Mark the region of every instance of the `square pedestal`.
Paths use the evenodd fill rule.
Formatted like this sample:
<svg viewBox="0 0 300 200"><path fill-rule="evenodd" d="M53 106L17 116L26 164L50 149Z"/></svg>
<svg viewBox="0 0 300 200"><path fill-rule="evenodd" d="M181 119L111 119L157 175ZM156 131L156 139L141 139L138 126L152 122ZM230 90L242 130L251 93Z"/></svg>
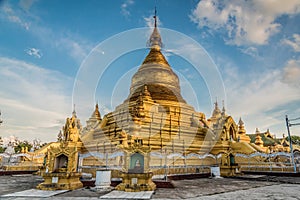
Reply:
<svg viewBox="0 0 300 200"><path fill-rule="evenodd" d="M121 183L115 188L118 190L129 192L151 191L153 191L156 189L156 185L155 184L152 180L153 173L149 172L150 173L122 173L121 175L122 179L122 183Z"/></svg>
<svg viewBox="0 0 300 200"><path fill-rule="evenodd" d="M229 177L236 176L239 171L239 166L235 165L236 166L223 166L223 164L220 168L221 176L224 177Z"/></svg>
<svg viewBox="0 0 300 200"><path fill-rule="evenodd" d="M70 173L64 172L66 173L43 173L42 175L44 179L44 182L38 185L37 188L43 190L72 190L80 188L84 187L83 186L82 182L80 181L81 173Z"/></svg>

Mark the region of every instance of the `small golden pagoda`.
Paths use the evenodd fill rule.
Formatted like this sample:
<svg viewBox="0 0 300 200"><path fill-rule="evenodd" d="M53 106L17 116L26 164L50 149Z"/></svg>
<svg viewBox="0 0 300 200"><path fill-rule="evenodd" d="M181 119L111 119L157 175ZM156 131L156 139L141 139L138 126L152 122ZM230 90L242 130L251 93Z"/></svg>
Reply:
<svg viewBox="0 0 300 200"><path fill-rule="evenodd" d="M80 123L76 116L76 112L74 110L72 117L66 119L66 122L63 128L63 134L60 132L58 136L58 141L56 145L52 144L49 148L46 155L45 171L41 173L42 177L44 178L44 182L38 185L37 188L43 190L72 190L77 189L82 187L83 185L80 180L81 175L78 171L78 155L82 148L82 143L79 136Z"/></svg>
<svg viewBox="0 0 300 200"><path fill-rule="evenodd" d="M260 134L260 132L257 127L256 130L255 145L256 145L260 147L263 147L264 142L262 140Z"/></svg>
<svg viewBox="0 0 300 200"><path fill-rule="evenodd" d="M244 123L240 117L238 124L239 125L238 130L238 140L241 141L245 142L250 143L251 140L249 136L246 135L246 131L244 125Z"/></svg>
<svg viewBox="0 0 300 200"><path fill-rule="evenodd" d="M133 141L129 146L126 144L122 144L123 150L125 154L124 156L125 160L122 169L120 177L122 178L122 182L115 189L128 192L151 191L156 190L156 186L152 180L153 174L150 169L150 156L151 148L143 145L142 140L137 137L135 137Z"/></svg>

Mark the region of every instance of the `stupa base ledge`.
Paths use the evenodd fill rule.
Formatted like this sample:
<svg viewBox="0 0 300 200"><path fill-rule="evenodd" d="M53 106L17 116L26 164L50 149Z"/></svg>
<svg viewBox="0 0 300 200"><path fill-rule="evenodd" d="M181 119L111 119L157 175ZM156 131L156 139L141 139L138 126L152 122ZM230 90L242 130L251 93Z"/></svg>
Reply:
<svg viewBox="0 0 300 200"><path fill-rule="evenodd" d="M220 168L220 173L222 177L232 177L236 176L240 174L240 167L237 165L230 166L222 165Z"/></svg>
<svg viewBox="0 0 300 200"><path fill-rule="evenodd" d="M149 191L153 191L156 189L156 185L155 184L152 180L153 173L152 172L146 173L128 173L122 172L121 176L122 178L122 183L118 184L115 189L120 191L131 192Z"/></svg>
<svg viewBox="0 0 300 200"><path fill-rule="evenodd" d="M38 185L37 188L37 189L44 190L51 190L49 191L58 190L73 190L78 189L83 187L83 185L81 181L80 182L81 173L43 173L44 182Z"/></svg>

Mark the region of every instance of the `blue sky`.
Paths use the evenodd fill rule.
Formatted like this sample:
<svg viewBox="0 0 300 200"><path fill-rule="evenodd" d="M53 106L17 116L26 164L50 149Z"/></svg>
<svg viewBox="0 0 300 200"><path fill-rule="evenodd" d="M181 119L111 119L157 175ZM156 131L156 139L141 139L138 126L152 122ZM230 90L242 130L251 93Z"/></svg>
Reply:
<svg viewBox="0 0 300 200"><path fill-rule="evenodd" d="M25 0L15 1L0 1L0 107L4 122L0 128L0 136L14 135L22 139L38 138L44 141L54 141L60 128L64 125L65 118L70 116L73 108L73 86L82 63L96 46L117 34L137 28L153 26L153 16L155 1L120 0L116 1L97 0L93 1ZM226 96L225 103L227 111L236 121L242 116L248 133L254 133L256 126L263 132L268 128L279 137L286 131L284 118L287 113L291 118L300 117L300 0L267 0L263 1L229 0L218 1L214 0L199 1L195 0L162 0L155 3L158 11L159 27L177 31L191 38L202 46L212 60L224 84ZM145 49L135 50L116 59L99 83L93 101L99 101L102 116L110 111L128 95L131 76L143 60L147 52L145 38ZM212 97L208 90L210 86L199 76L195 76L193 69L185 59L171 53L177 49L170 49L172 41L166 41L164 52L174 70L180 74L183 94L187 101L210 118L213 101L218 95ZM94 104L81 105L74 100L79 117L83 124L92 112ZM293 134L300 135L300 126L291 128ZM186 53L193 54L193 48L185 48ZM185 89L188 84L192 90ZM188 91L195 91L196 96ZM111 105L112 97L116 99ZM165 37L163 41L169 40Z"/></svg>

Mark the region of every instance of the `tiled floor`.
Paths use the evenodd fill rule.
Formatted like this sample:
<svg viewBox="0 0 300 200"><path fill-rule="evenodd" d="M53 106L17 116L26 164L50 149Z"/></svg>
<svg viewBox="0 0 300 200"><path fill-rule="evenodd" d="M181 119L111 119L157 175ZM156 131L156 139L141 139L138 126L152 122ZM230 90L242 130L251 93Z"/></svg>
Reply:
<svg viewBox="0 0 300 200"><path fill-rule="evenodd" d="M151 191L135 192L128 192L118 191L116 190L100 197L100 199L151 199L151 197L154 192L155 191Z"/></svg>
<svg viewBox="0 0 300 200"><path fill-rule="evenodd" d="M53 196L59 194L67 192L69 190L63 190L49 191L34 189L28 189L30 190L26 190L18 192L8 194L0 196L3 197L40 197L44 198Z"/></svg>

